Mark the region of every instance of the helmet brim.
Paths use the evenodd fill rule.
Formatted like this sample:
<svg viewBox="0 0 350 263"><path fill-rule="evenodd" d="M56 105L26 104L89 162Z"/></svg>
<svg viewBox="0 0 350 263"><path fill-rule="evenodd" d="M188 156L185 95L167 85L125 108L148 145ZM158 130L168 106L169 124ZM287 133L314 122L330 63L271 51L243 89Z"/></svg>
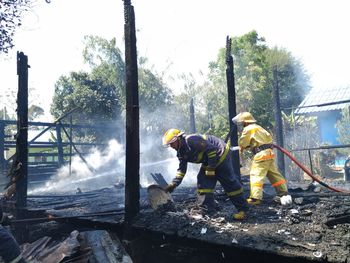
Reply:
<svg viewBox="0 0 350 263"><path fill-rule="evenodd" d="M249 123L256 123L256 120L246 120L242 122Z"/></svg>

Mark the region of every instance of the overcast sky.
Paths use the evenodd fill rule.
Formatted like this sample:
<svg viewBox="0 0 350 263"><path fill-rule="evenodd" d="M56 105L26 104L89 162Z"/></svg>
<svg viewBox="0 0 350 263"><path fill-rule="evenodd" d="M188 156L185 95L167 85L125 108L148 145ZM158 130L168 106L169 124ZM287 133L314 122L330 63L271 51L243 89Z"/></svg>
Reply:
<svg viewBox="0 0 350 263"><path fill-rule="evenodd" d="M215 60L219 48L224 47L226 36L239 36L256 29L260 36L265 37L267 45L271 47L277 46L285 48L301 61L310 75L313 87L322 88L348 85L350 81L349 67L350 55L350 43L349 28L350 22L348 0L179 0L175 1L163 0L130 0L135 7L138 51L139 55L148 57L150 64L159 72L167 70L169 86L174 89L179 88L179 83L170 80L182 73L191 73L197 76L199 71L207 73L208 62ZM35 100L48 111L56 80L63 74L82 69L82 43L84 35L98 35L108 39L115 37L119 46L123 51L124 17L122 0L52 0L50 5L43 0L37 0L31 12L25 14L22 27L17 30L15 37L15 47L8 56L0 55L0 85L1 95L17 87L16 64L16 51L23 51L28 57L30 66L29 75L29 85L38 91L30 100ZM6 104L2 95L1 107Z"/></svg>

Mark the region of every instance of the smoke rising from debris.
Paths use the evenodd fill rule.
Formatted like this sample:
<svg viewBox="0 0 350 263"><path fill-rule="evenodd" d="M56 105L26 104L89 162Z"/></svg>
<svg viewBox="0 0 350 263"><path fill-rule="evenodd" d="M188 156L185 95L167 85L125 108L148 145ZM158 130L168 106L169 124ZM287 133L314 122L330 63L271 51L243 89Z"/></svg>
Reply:
<svg viewBox="0 0 350 263"><path fill-rule="evenodd" d="M121 144L116 140L110 140L107 147L103 150L93 149L88 155L84 157L88 165L77 155L72 158L71 166L67 164L58 170L57 174L43 185L29 190L28 194L42 194L71 193L89 191L108 187L119 186L123 186L125 178L125 146ZM142 140L141 144L140 173L140 183L143 188L155 183L150 173L161 173L165 179L169 184L175 174L178 167L178 162L175 151L171 149L164 149L160 144L154 142L160 139L149 137L146 140ZM192 174L192 166L189 166L188 173L184 180L183 185L191 185L195 184L196 176ZM88 164L91 168L89 170Z"/></svg>
<svg viewBox="0 0 350 263"><path fill-rule="evenodd" d="M92 190L112 186L119 182L124 172L124 148L120 143L115 140L110 140L106 149L101 151L95 148L88 155L84 157L89 166L77 155L72 158L71 166L67 164L58 170L57 174L54 176L41 187L33 189L28 192L31 194L67 192L75 192L78 188L83 191L86 190ZM89 167L93 168L94 171L90 170Z"/></svg>

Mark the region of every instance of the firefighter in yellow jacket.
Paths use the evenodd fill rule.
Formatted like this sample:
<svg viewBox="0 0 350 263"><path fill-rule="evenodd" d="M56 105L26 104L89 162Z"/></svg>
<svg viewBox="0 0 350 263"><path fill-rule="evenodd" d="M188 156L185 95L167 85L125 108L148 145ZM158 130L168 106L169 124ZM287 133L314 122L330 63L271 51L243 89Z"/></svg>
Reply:
<svg viewBox="0 0 350 263"><path fill-rule="evenodd" d="M280 199L282 205L286 205L292 203L291 197L288 192L286 179L281 174L275 164L275 156L273 151L272 136L263 128L257 124L251 113L247 112L242 112L232 119L234 123L243 125L243 130L238 142L241 152L249 148L254 155L252 162L250 173L250 196L247 200L248 204L255 205L260 204L263 198L263 186L266 175Z"/></svg>

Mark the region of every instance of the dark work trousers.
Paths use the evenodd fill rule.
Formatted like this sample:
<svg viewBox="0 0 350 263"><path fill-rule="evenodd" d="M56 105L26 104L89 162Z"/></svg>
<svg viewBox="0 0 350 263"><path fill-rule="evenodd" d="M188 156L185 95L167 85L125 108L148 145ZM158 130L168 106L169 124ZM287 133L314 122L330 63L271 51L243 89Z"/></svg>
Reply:
<svg viewBox="0 0 350 263"><path fill-rule="evenodd" d="M14 238L8 230L1 225L0 226L0 255L4 261L6 263L8 263L20 256L21 252L18 244ZM15 262L26 262L22 259L17 261Z"/></svg>
<svg viewBox="0 0 350 263"><path fill-rule="evenodd" d="M215 169L215 176L209 176L205 175L205 168L202 166L197 176L197 186L200 193L207 195L212 195L214 191L217 181L219 181L228 196L238 211L247 211L248 207L246 200L243 193L243 187L233 169L231 158L230 154L228 154L224 161Z"/></svg>

